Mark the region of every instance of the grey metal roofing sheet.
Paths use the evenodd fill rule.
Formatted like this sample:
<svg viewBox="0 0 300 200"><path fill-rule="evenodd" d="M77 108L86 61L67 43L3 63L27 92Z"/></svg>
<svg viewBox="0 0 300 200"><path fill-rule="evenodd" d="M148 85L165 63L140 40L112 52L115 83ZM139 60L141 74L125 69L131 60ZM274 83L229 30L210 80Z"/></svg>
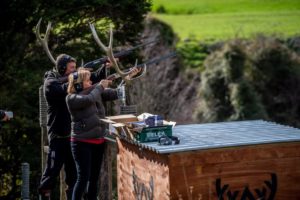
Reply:
<svg viewBox="0 0 300 200"><path fill-rule="evenodd" d="M167 153L173 153L186 151L210 149L215 148L232 147L237 146L250 145L270 143L287 142L300 141L300 129L261 120L254 120L250 121L241 121L227 122L211 123L201 124L179 125L173 129L173 135L180 137L180 144L176 145L160 145L156 142L146 143L142 143L132 142L139 146L162 154Z"/></svg>

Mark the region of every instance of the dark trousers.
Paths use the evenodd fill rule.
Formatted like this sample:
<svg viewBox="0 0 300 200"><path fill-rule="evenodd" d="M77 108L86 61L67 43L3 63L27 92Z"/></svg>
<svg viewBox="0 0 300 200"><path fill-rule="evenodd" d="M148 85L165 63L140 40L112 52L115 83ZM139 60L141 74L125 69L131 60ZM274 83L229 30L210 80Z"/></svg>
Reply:
<svg viewBox="0 0 300 200"><path fill-rule="evenodd" d="M39 188L39 192L42 193L47 190L51 190L54 188L61 169L64 164L65 176L65 181L68 187L66 190L66 195L68 199L71 199L73 191L74 186L76 181L76 169L70 146L70 138L53 138L49 143L49 150L47 158L47 162L45 170L42 176L41 181Z"/></svg>
<svg viewBox="0 0 300 200"><path fill-rule="evenodd" d="M73 195L71 200L81 200L84 193L87 187L87 192L86 196L88 200L96 200L98 195L98 190L100 170L105 146L104 143L100 144L93 144L82 142L75 141L77 142L71 142L71 146L73 155L75 161L77 172L77 181L74 187Z"/></svg>

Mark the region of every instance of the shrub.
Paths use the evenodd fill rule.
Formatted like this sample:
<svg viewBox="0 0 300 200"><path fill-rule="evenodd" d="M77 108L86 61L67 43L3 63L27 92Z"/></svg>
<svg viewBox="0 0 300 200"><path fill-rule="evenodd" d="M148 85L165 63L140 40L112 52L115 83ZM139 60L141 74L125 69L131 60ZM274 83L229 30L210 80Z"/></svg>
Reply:
<svg viewBox="0 0 300 200"><path fill-rule="evenodd" d="M299 115L300 105L299 107L300 81L299 77L300 61L299 56L294 49L290 49L285 41L274 38L259 37L252 40L233 40L228 42L220 49L215 51L208 56L204 63L205 68L201 76L201 85L199 89L199 94L201 98L198 109L195 116L202 122L223 121L251 119L265 119L300 127Z"/></svg>

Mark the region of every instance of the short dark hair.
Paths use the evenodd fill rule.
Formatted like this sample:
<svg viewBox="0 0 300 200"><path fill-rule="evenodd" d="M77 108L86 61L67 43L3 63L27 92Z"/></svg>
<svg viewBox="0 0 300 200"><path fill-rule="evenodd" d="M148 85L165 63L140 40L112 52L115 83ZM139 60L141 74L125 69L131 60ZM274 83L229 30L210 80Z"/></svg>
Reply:
<svg viewBox="0 0 300 200"><path fill-rule="evenodd" d="M63 54L59 54L61 55L57 56L56 63L56 68L57 72L61 75L64 75L67 67L67 64L70 62L76 62L76 59L70 56L71 55Z"/></svg>

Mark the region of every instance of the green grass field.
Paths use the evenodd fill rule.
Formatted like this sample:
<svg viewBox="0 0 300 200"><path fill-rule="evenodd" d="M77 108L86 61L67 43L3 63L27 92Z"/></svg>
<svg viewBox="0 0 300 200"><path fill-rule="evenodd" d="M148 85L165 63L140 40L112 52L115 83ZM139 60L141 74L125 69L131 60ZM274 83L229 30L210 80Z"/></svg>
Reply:
<svg viewBox="0 0 300 200"><path fill-rule="evenodd" d="M259 33L270 35L276 34L285 37L300 34L300 0L216 0L178 0L174 1L170 0L153 0L153 16L171 25L180 38L183 39L194 36L198 39L225 39L237 37L250 37ZM159 7L164 9L165 13L156 13Z"/></svg>

